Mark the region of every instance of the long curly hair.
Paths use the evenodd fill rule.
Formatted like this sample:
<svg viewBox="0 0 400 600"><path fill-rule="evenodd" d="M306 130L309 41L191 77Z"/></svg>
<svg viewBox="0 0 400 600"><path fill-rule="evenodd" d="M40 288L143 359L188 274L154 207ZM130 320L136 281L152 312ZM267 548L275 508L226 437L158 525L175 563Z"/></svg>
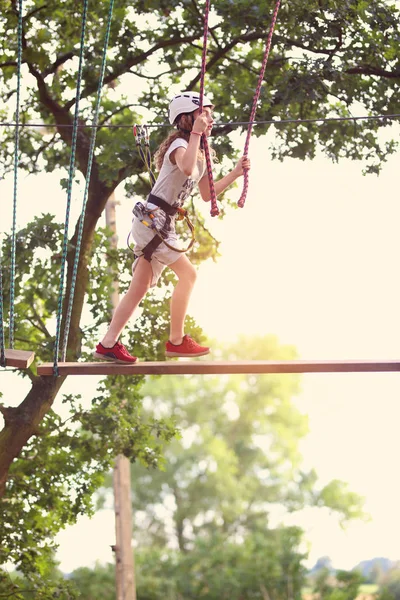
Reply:
<svg viewBox="0 0 400 600"><path fill-rule="evenodd" d="M192 113L187 114L181 114L176 120L176 124L179 128L169 134L165 140L160 145L154 155L154 162L155 166L158 171L161 169L165 155L169 147L174 140L181 138L189 142L190 132L192 130L193 122ZM204 157L204 151L199 148L199 153L198 158L202 160ZM210 148L210 151L214 157L214 151Z"/></svg>

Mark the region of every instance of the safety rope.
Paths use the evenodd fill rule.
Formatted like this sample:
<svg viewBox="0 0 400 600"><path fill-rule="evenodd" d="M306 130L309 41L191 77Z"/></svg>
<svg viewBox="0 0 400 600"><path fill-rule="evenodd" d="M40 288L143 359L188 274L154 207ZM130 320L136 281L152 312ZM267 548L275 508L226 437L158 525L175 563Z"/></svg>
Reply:
<svg viewBox="0 0 400 600"><path fill-rule="evenodd" d="M251 111L243 155L247 159L252 129L252 123L254 122L262 84L271 46L272 37L275 26L280 5L280 0L276 0L276 2L270 29L268 35L261 69ZM248 190L249 180L248 170L244 170L243 188L242 193L237 203L239 207L243 207L245 202Z"/></svg>
<svg viewBox="0 0 400 600"><path fill-rule="evenodd" d="M78 227L76 249L72 275L70 292L65 324L62 353L61 359L64 362L66 358L66 353L71 320L74 296L78 269L85 215L89 189L97 132L97 127L99 115L102 91L104 79L107 53L111 28L112 16L114 4L114 0L110 0L107 21L106 31L104 40L102 60L94 112L92 122L93 126L90 142L87 167L85 181L85 186L81 214Z"/></svg>
<svg viewBox="0 0 400 600"><path fill-rule="evenodd" d="M9 334L9 345L12 350L14 347L14 339L15 317L14 311L15 297L15 276L16 254L16 225L17 203L18 173L19 151L19 134L20 130L18 124L15 129L14 160L13 212L12 223L11 250L10 285L10 311ZM21 76L22 50L22 34L23 30L22 7L22 0L18 0L18 35L17 64L17 83L16 100L15 121L19 124L20 116L20 98Z"/></svg>
<svg viewBox="0 0 400 600"><path fill-rule="evenodd" d="M75 107L73 125L69 171L67 190L67 199L61 262L61 269L59 291L55 341L54 348L54 363L53 363L55 375L58 375L58 367L57 367L60 343L63 301L66 265L68 249L70 212L71 207L72 187L75 174L76 163L75 159L76 151L78 126L79 106L81 92L83 65L83 55L86 30L88 6L88 0L84 0L82 15L82 20L77 83L75 99Z"/></svg>
<svg viewBox="0 0 400 600"><path fill-rule="evenodd" d="M17 78L16 101L14 143L14 170L13 193L13 207L10 264L10 309L9 332L9 343L11 350L14 346L14 329L15 317L14 313L15 295L15 276L16 254L16 224L17 202L18 173L19 151L20 117L20 98L21 76L22 52L22 35L23 29L22 8L22 0L18 0L18 7L17 45ZM4 312L2 252L1 242L0 243L0 366L6 367L5 346Z"/></svg>
<svg viewBox="0 0 400 600"><path fill-rule="evenodd" d="M133 125L133 131L137 148L140 156L149 174L152 188L155 185L156 179L151 167L151 161L152 163L151 154L149 140L149 133L147 125ZM144 143L144 149L142 148Z"/></svg>
<svg viewBox="0 0 400 600"><path fill-rule="evenodd" d="M5 350L4 328L3 307L3 293L2 270L2 254L1 241L0 244L0 366L6 367Z"/></svg>
<svg viewBox="0 0 400 600"><path fill-rule="evenodd" d="M210 0L206 0L204 19L204 27L203 42L202 57L200 83L200 113L203 109L204 87L206 68L207 47L208 37L210 4ZM206 134L204 132L202 138L207 170L210 192L211 209L210 212L211 216L215 216L219 215L212 168L212 164L210 156L210 152Z"/></svg>

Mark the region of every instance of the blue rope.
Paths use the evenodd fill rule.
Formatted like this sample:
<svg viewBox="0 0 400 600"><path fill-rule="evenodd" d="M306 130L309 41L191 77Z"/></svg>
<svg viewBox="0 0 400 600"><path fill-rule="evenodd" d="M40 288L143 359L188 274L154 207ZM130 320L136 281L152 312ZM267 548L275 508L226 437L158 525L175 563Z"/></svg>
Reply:
<svg viewBox="0 0 400 600"><path fill-rule="evenodd" d="M16 246L16 224L17 202L18 169L19 153L19 140L20 102L21 65L22 61L22 33L23 29L22 14L22 0L18 1L18 40L17 63L17 87L16 104L15 119L16 123L15 132L14 161L14 181L13 204L12 236L11 239L11 258L10 281L10 316L9 331L10 349L14 347L14 326L15 280Z"/></svg>
<svg viewBox="0 0 400 600"><path fill-rule="evenodd" d="M88 4L88 0L84 0L84 4L83 8L78 71L77 84L75 100L75 107L71 146L71 150L67 191L67 199L65 223L62 252L60 281L58 301L57 321L54 351L54 374L58 376L58 360L61 332L62 310L63 301L66 264L68 249L68 235L70 216L71 201L73 180L75 174L76 162L75 158L76 152L78 126L79 106L81 91L83 67L83 54L87 20Z"/></svg>
<svg viewBox="0 0 400 600"><path fill-rule="evenodd" d="M5 351L4 329L3 310L3 294L2 271L2 253L1 242L0 245L0 366L4 367L6 366Z"/></svg>
<svg viewBox="0 0 400 600"><path fill-rule="evenodd" d="M72 311L79 261L85 215L92 168L97 132L97 128L99 113L106 63L106 57L110 34L114 0L110 0L106 32L104 42L102 61L94 113L92 127L92 131L90 143L87 170L86 174L84 195L82 205L81 216L79 220L75 257L71 282L71 286L64 333L62 356L62 361L65 361Z"/></svg>

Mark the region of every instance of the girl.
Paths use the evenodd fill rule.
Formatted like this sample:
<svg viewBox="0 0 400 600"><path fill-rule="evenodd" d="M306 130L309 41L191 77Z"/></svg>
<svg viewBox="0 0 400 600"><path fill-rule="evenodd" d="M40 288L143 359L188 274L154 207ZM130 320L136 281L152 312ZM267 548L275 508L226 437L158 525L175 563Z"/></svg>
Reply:
<svg viewBox="0 0 400 600"><path fill-rule="evenodd" d="M150 227L143 223L143 214L148 216L170 246L179 247L175 226L177 210L189 196L197 183L203 201L210 201L210 189L204 153L201 149L202 135L210 136L213 124L213 105L209 99L203 97L203 111L199 111L200 97L197 92L183 92L173 98L169 106L169 121L178 128L162 142L155 156L156 167L161 171L144 207L140 202L135 206L132 227L132 236L135 242L135 260L132 268L133 276L129 289L117 307L106 335L96 347L94 355L97 359L126 363L135 363L138 359L131 355L118 339L122 331L148 290L156 284L165 266L171 267L178 279L170 304L170 331L169 340L166 344L166 357L195 357L208 354L211 349L200 345L189 336L184 334L184 323L190 297L196 278L196 271L186 255L173 250L163 243ZM250 167L249 159L242 157L232 171L215 183L215 194L220 194Z"/></svg>

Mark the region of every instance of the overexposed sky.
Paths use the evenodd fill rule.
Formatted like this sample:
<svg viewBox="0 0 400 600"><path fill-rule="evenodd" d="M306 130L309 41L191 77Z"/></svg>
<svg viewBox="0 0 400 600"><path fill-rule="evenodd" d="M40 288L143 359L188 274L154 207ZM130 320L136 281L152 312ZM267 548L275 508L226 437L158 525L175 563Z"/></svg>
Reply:
<svg viewBox="0 0 400 600"><path fill-rule="evenodd" d="M252 165L249 194L244 209L229 210L223 221L207 217L207 225L221 242L222 258L215 264L210 262L201 266L190 309L210 339L233 340L240 334L275 334L282 343L296 345L300 358L398 358L400 339L399 224L398 157L392 157L379 177L362 177L360 164L344 161L335 165L322 158L305 162L288 160L283 163L271 162L266 144L260 139L253 139L250 146ZM319 374L302 376L302 394L294 401L310 417L310 434L302 445L306 466L315 466L323 482L335 478L347 480L351 489L366 497L365 509L373 517L370 523L354 523L344 532L327 512L304 511L300 523L306 530L310 546L310 566L320 555L330 555L336 567L350 568L361 560L377 556L399 559L400 520L398 514L400 491L397 480L400 439L397 431L400 420L400 373L382 374ZM101 512L90 521L85 518L59 535L61 567L67 571L100 560L113 560L109 547L114 541L112 512ZM58 174L46 174L36 178L19 176L18 226L43 212L55 212L62 221L65 211L65 193L57 189ZM0 230L10 227L12 180L0 182L1 208ZM117 195L121 203L117 210L117 220L121 243L125 242L132 206L119 191ZM87 385L89 394L95 380L76 377L68 383L69 389L79 391ZM0 383L4 392L16 385L13 375L2 373ZM72 224L80 209L81 197L74 199ZM232 190L233 197L240 197L240 188Z"/></svg>

